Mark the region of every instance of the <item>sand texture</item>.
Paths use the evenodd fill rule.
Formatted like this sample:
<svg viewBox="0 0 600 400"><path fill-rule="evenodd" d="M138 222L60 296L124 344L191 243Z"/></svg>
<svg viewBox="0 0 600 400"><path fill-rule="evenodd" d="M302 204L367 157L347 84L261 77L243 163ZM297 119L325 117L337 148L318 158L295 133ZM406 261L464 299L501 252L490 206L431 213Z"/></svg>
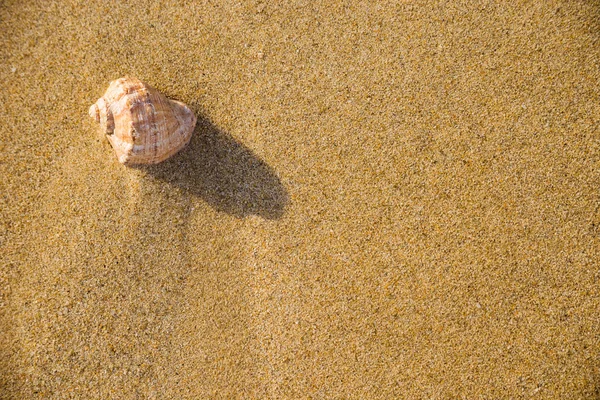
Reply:
<svg viewBox="0 0 600 400"><path fill-rule="evenodd" d="M499 1L178 1L39 1L3 0L0 11L0 399L599 399L600 393L600 2L595 0ZM175 157L154 167L122 167L86 110L104 93L110 81L123 76L137 76L171 98L188 104L199 117L190 145Z"/></svg>

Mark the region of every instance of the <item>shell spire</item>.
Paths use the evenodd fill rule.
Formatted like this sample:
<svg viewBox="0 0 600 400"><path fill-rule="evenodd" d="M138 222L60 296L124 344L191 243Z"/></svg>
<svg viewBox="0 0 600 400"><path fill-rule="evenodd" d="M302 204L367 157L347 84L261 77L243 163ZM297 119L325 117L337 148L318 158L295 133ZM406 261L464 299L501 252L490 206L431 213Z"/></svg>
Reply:
<svg viewBox="0 0 600 400"><path fill-rule="evenodd" d="M113 147L119 161L124 165L139 164L155 164L165 160L179 151L189 143L192 134L196 123L196 117L193 113L185 104L167 98L155 89L136 78L129 78L125 77L112 81L104 95L88 109L90 117L100 124L102 130Z"/></svg>

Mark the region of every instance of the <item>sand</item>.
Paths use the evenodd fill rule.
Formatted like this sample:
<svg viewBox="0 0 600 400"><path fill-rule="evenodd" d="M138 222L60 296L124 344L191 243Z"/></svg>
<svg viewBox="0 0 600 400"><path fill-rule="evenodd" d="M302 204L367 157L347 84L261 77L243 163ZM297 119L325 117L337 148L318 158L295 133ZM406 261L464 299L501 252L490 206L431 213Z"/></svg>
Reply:
<svg viewBox="0 0 600 400"><path fill-rule="evenodd" d="M389 399L600 399L600 135L600 1L426 1L362 2L166 1L162 2L6 1L0 4L0 399L148 399L264 398ZM200 116L191 144L173 159L151 168L123 168L86 112L113 79L127 75L139 77L172 98L185 102Z"/></svg>

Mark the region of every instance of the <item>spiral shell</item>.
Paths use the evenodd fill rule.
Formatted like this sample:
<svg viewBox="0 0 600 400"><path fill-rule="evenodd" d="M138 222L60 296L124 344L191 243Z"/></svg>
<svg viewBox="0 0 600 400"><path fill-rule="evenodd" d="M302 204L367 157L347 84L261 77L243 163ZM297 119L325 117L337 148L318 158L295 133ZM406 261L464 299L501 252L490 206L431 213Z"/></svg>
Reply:
<svg viewBox="0 0 600 400"><path fill-rule="evenodd" d="M136 78L125 77L112 81L104 95L94 104L89 108L89 115L99 123L102 129L114 149L120 163L127 165L136 164L155 164L165 160L181 150L189 142L196 123L196 117L186 105L180 102L168 99L155 89Z"/></svg>

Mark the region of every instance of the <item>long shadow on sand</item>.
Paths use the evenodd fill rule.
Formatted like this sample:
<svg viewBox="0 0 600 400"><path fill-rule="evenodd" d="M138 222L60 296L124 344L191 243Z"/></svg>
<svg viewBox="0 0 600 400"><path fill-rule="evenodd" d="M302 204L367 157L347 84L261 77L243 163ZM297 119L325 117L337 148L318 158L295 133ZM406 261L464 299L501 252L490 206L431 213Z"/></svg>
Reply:
<svg viewBox="0 0 600 400"><path fill-rule="evenodd" d="M254 214L267 219L279 219L283 214L288 198L287 192L273 169L255 155L252 151L218 128L207 119L199 115L197 124L190 142L187 147L171 159L156 165L139 167L157 178L178 186L186 191L203 199L216 209L238 217L243 217Z"/></svg>

